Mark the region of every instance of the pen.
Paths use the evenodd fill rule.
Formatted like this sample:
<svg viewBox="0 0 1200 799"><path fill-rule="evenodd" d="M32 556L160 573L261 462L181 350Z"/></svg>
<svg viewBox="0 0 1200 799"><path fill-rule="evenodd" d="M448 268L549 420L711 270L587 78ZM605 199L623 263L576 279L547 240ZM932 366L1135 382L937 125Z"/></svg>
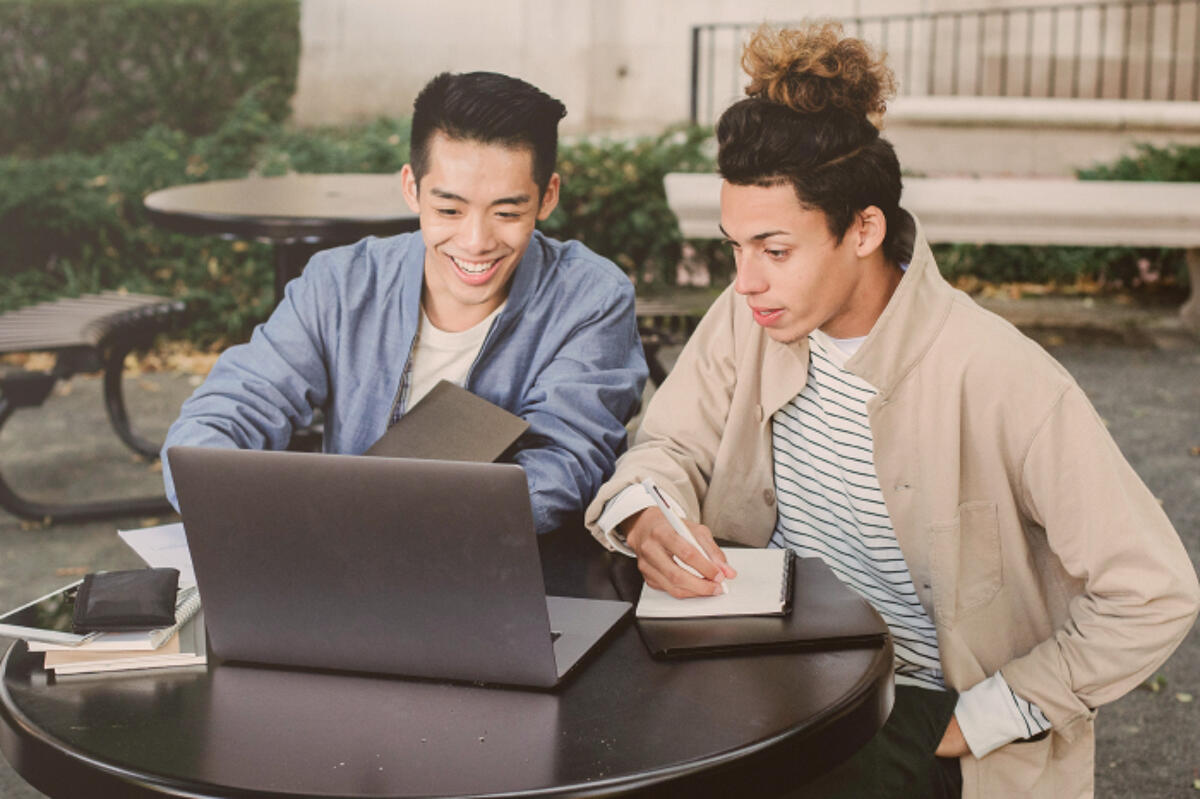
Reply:
<svg viewBox="0 0 1200 799"><path fill-rule="evenodd" d="M687 526L671 508L652 479L648 478L642 481L642 486L655 503L673 529L686 541L696 548L705 559L713 562L701 546ZM682 567L701 577L693 568L675 558ZM729 588L725 583L721 582L722 593L729 593Z"/></svg>

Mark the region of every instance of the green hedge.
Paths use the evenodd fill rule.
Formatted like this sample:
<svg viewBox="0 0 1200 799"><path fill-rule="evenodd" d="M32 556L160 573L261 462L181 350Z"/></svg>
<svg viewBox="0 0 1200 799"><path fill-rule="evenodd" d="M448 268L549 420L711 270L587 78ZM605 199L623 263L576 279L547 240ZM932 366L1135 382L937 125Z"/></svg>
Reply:
<svg viewBox="0 0 1200 799"><path fill-rule="evenodd" d="M209 135L195 138L158 124L137 138L93 155L63 154L40 159L0 158L0 311L56 296L114 288L169 294L187 299L190 321L184 333L200 344L242 340L273 308L271 249L266 245L168 233L149 224L141 198L155 190L182 183L297 171L330 172L394 172L407 161L408 121L382 120L354 128L293 131L273 122L260 92L251 92L238 104L221 127Z"/></svg>
<svg viewBox="0 0 1200 799"><path fill-rule="evenodd" d="M295 87L299 52L299 0L0 0L0 153L39 155L64 151L97 152L109 145L135 136L157 123L198 136L217 129L240 97L251 87L270 81L261 98L262 108L274 120L285 119Z"/></svg>
<svg viewBox="0 0 1200 799"><path fill-rule="evenodd" d="M638 283L674 284L676 266L681 259L683 241L674 215L667 204L662 180L668 172L691 171L711 172L715 167L711 131L697 127L672 128L659 136L625 140L582 140L562 145L557 168L562 178L560 206L541 227L550 236L579 239L597 252L614 260Z"/></svg>

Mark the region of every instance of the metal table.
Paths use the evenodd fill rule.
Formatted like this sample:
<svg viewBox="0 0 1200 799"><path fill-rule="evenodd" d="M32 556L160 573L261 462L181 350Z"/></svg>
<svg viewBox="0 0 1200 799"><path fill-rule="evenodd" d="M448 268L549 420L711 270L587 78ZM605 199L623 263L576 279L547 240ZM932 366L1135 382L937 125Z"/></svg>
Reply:
<svg viewBox="0 0 1200 799"><path fill-rule="evenodd" d="M166 229L182 233L264 241L274 245L275 295L277 303L282 297L285 284L300 273L312 254L322 249L352 243L369 235L388 236L419 229L418 216L410 211L403 198L399 176L389 174L297 174L278 177L258 177L182 185L154 192L143 200L151 222Z"/></svg>
<svg viewBox="0 0 1200 799"><path fill-rule="evenodd" d="M798 784L845 759L880 729L891 707L893 693L891 640L870 648L804 653L777 653L663 662L650 659L632 623L627 622L568 683L552 693L346 674L293 671L215 663L198 670L68 678L49 677L21 642L11 648L3 661L0 688L0 747L18 772L40 790L54 797L294 797L537 796L552 797L649 796L727 796ZM548 588L554 593L614 598L608 555L580 528L545 535L540 541Z"/></svg>

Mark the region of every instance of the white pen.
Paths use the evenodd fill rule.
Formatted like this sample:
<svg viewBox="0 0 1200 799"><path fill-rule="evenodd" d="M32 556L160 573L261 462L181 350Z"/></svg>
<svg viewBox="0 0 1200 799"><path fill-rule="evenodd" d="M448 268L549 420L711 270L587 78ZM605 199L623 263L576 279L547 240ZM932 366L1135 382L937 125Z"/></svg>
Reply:
<svg viewBox="0 0 1200 799"><path fill-rule="evenodd" d="M646 478L641 484L674 530L686 541L696 548L705 559L714 562L700 545L689 528L671 508L652 479ZM703 577L691 567L676 558L680 565L698 576ZM730 592L728 586L723 580L720 585L724 594Z"/></svg>

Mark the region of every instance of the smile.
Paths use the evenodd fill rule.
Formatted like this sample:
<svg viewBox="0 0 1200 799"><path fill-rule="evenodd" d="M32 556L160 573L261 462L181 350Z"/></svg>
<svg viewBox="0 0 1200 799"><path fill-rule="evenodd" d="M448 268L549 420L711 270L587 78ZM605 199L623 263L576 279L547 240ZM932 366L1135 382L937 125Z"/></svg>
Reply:
<svg viewBox="0 0 1200 799"><path fill-rule="evenodd" d="M475 276L479 276L484 274L499 263L500 258L484 261L470 261L452 256L450 258L458 269L468 275Z"/></svg>

